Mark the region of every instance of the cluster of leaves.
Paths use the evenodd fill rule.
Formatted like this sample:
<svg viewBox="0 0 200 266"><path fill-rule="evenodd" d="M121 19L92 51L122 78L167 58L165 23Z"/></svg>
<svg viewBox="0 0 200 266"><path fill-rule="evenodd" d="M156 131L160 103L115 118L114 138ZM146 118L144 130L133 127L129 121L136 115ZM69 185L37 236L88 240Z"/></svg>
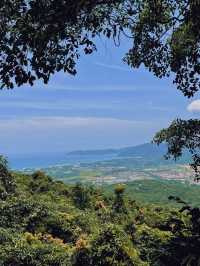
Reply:
<svg viewBox="0 0 200 266"><path fill-rule="evenodd" d="M133 48L127 53L126 61L133 67L139 67L142 63L156 76L160 78L168 76L172 73L175 73L174 83L176 84L177 88L181 90L185 96L190 97L199 90L199 76L200 72L199 55L200 30L199 32L200 18L199 14L200 6L199 1L182 1L160 0L158 1L139 1L140 3L137 9L140 9L137 22L132 24Z"/></svg>
<svg viewBox="0 0 200 266"><path fill-rule="evenodd" d="M199 50L200 34L199 30L200 18L199 14L200 6L199 1L193 0L182 1L178 0L145 0L141 1L131 0L91 0L87 1L73 0L2 0L0 4L0 27L1 31L0 52L0 78L2 85L12 89L15 84L19 86L25 83L33 84L36 79L41 79L47 84L51 75L58 71L63 70L73 75L76 74L75 64L82 52L89 54L96 50L96 37L101 35L114 39L115 44L120 44L121 35L132 39L132 47L125 56L124 61L132 67L137 68L142 64L158 77L169 76L171 72L175 74L174 83L186 96L191 97L199 88L199 75L200 71L199 58Z"/></svg>
<svg viewBox="0 0 200 266"><path fill-rule="evenodd" d="M188 120L176 119L178 120L173 121L169 128L161 130L162 131L158 132L154 138L154 142L158 144L158 145L163 142L166 142L168 146L168 150L166 155L166 159L168 159L172 157L176 159L182 156L183 151L187 150L192 154L192 158L193 160L191 164L191 166L195 172L196 174L196 181L200 180L199 179L200 157L200 120L196 119L192 119Z"/></svg>
<svg viewBox="0 0 200 266"><path fill-rule="evenodd" d="M0 78L2 83L2 87L12 88L16 85L20 86L27 83L33 86L34 80L41 79L47 84L51 75L62 70L75 76L76 72L75 66L81 52L90 54L97 49L92 39L101 32L107 36L111 36L111 30L105 22L113 10L120 1L112 0L107 1L103 0L82 1L78 0L34 0L30 1L22 0L3 0L0 4L0 15L1 19L0 26L1 31L0 52Z"/></svg>
<svg viewBox="0 0 200 266"><path fill-rule="evenodd" d="M42 172L38 171L31 175L27 175L20 173L10 173L7 169L8 179L11 174L16 188L9 192L9 197L0 199L0 265L4 266L19 265L28 265L32 266L45 265L59 266L63 265L96 265L117 266L136 265L140 266L157 265L195 265L199 259L198 251L199 243L199 222L200 212L198 208L192 208L183 202L184 208L180 212L175 208L152 205L141 205L126 195L125 185L120 184L115 187L114 193L105 194L100 188L89 187L79 184L73 186L66 185L59 181L54 181ZM11 188L13 183L9 183Z"/></svg>
<svg viewBox="0 0 200 266"><path fill-rule="evenodd" d="M15 191L15 184L14 179L12 175L8 170L8 163L6 159L2 156L0 156L0 198L2 199L6 199L9 195Z"/></svg>

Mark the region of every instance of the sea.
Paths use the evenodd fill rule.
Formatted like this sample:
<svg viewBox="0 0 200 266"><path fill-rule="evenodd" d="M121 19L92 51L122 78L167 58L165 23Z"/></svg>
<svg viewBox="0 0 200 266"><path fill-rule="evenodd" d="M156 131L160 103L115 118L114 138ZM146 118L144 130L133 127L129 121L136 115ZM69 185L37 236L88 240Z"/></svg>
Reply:
<svg viewBox="0 0 200 266"><path fill-rule="evenodd" d="M7 155L6 157L8 161L8 165L10 169L15 170L34 169L38 169L45 168L58 165L76 165L82 163L90 163L100 161L111 160L113 159L117 156L113 154L105 155L69 155L66 153L43 153L39 154L29 154L11 155Z"/></svg>

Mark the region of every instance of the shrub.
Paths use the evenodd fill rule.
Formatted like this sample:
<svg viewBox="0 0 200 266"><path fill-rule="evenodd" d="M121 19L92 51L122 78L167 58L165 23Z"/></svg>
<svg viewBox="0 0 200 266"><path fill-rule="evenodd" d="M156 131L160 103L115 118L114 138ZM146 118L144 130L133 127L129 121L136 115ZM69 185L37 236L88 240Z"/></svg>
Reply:
<svg viewBox="0 0 200 266"><path fill-rule="evenodd" d="M115 198L113 206L113 209L116 211L114 212L121 213L126 213L127 211L125 204L124 198L125 186L124 184L120 184L116 185L116 186L114 190L115 194Z"/></svg>
<svg viewBox="0 0 200 266"><path fill-rule="evenodd" d="M72 188L72 192L74 203L78 208L82 209L89 208L91 205L91 200L90 189L84 186L79 183L78 183Z"/></svg>

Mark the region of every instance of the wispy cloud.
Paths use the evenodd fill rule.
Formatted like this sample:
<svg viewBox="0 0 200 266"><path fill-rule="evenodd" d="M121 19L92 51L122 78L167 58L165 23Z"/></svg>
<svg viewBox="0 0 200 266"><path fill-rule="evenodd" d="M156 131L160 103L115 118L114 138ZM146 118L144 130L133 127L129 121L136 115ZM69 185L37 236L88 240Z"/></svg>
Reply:
<svg viewBox="0 0 200 266"><path fill-rule="evenodd" d="M144 128L146 127L153 126L151 122L144 121L140 121L128 120L112 118L102 117L103 118L95 117L69 117L55 116L50 117L36 117L26 118L28 117L23 118L15 119L17 118L11 119L6 119L8 120L2 119L0 121L0 129L2 130L6 129L7 130L14 130L19 129L23 130L24 128L32 130L33 129L37 129L41 130L45 128L47 129L52 128L50 129L68 128L72 128L76 127L83 128L81 127L96 128L100 128L104 129L105 128L109 129L110 128L121 128L126 129L130 127L140 127Z"/></svg>
<svg viewBox="0 0 200 266"><path fill-rule="evenodd" d="M0 146L0 150L2 154L9 154L38 153L42 151L48 152L52 152L82 149L93 149L111 147L127 146L142 143L150 140L153 134L158 130L159 126L149 121L139 121L110 118L103 117L99 118L93 117L71 117L53 116L51 117L35 117L0 119L0 137L1 141Z"/></svg>
<svg viewBox="0 0 200 266"><path fill-rule="evenodd" d="M194 100L194 101L190 103L187 107L187 110L191 112L200 112L200 100Z"/></svg>
<svg viewBox="0 0 200 266"><path fill-rule="evenodd" d="M105 68L116 70L128 72L130 72L130 68L129 70L128 68L117 65L109 64L102 63L100 62L96 62L95 65Z"/></svg>

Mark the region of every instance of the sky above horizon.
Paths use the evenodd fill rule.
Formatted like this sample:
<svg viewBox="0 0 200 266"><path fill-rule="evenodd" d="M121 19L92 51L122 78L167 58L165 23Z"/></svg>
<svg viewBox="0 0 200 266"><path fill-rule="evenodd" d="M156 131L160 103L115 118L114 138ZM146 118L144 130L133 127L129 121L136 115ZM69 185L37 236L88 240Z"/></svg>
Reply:
<svg viewBox="0 0 200 266"><path fill-rule="evenodd" d="M8 155L39 153L66 152L74 150L114 148L136 145L151 141L154 134L159 130L167 126L176 118L199 118L200 110L200 102L197 95L192 99L188 100L173 85L170 79L157 79L153 75L143 68L137 70L131 69L122 62L122 57L131 45L125 42L121 44L120 48L114 46L110 41L100 40L98 44L98 52L88 56L82 56L77 65L78 74L74 77L61 73L52 77L48 85L37 82L33 87L25 86L8 91L4 90L0 91L0 153Z"/></svg>

